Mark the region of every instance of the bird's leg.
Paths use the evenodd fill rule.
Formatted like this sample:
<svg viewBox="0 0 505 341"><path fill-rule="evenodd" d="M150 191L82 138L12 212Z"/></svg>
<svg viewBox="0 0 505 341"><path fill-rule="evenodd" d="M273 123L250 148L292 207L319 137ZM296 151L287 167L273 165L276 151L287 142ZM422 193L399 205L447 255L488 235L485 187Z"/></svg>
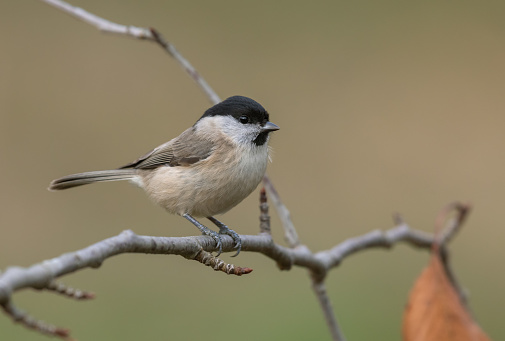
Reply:
<svg viewBox="0 0 505 341"><path fill-rule="evenodd" d="M237 256L240 253L241 249L241 240L239 235L234 231L230 229L224 224L215 218L213 217L207 217L210 221L214 223L220 229L219 233L228 235L232 238L235 243L235 244L234 248L238 248L236 254L231 257L233 257Z"/></svg>
<svg viewBox="0 0 505 341"><path fill-rule="evenodd" d="M222 243L221 238L218 233L210 229L199 222L189 214L183 214L182 216L192 223L193 224L201 231L203 235L206 235L212 237L215 241L217 245L218 251L216 257L220 255L222 252Z"/></svg>

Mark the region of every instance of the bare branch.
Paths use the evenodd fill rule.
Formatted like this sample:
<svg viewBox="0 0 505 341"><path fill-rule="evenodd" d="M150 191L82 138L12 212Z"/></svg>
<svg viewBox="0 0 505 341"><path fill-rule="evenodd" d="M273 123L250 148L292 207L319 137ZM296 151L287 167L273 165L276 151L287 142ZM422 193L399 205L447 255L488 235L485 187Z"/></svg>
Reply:
<svg viewBox="0 0 505 341"><path fill-rule="evenodd" d="M471 208L471 205L467 203L465 204L458 202L452 202L445 206L438 215L435 222L435 233L439 239L439 244L441 245L445 244L457 233L464 222ZM449 219L450 213L454 213L457 215L450 219ZM437 246L438 244L434 245Z"/></svg>
<svg viewBox="0 0 505 341"><path fill-rule="evenodd" d="M312 288L317 297L324 315L333 340L336 341L345 341L345 338L341 331L340 327L338 326L336 318L332 307L331 302L327 294L326 287L324 281L320 281L312 277Z"/></svg>
<svg viewBox="0 0 505 341"><path fill-rule="evenodd" d="M35 319L24 312L15 307L11 301L6 302L1 304L2 308L7 315L12 318L13 321L21 324L27 328L35 330L44 334L62 338L62 339L69 340L69 331L66 329L60 328Z"/></svg>
<svg viewBox="0 0 505 341"><path fill-rule="evenodd" d="M128 26L115 23L95 15L81 8L69 4L63 1L57 0L40 0L96 28L103 32L128 36L139 39L145 39L154 40L154 39L149 29L132 26Z"/></svg>
<svg viewBox="0 0 505 341"><path fill-rule="evenodd" d="M159 32L152 28L150 30L156 42L166 50L183 68L197 84L200 88L206 95L212 104L216 104L222 101L221 99L204 79L196 70L177 50L174 45L164 39Z"/></svg>
<svg viewBox="0 0 505 341"><path fill-rule="evenodd" d="M250 273L253 269L234 266L212 256L208 251L217 251L214 239L207 236L183 237L163 237L139 236L128 230L116 236L106 239L81 250L64 254L58 257L25 268L19 267L10 267L0 274L0 304L8 315L28 327L47 333L57 334L66 331L35 320L14 307L11 300L14 292L27 288L39 289L47 289L60 292L55 283L55 279L67 274L86 268L97 268L107 259L113 256L126 253L167 254L181 255L186 258L195 260L218 271L229 274L240 275ZM276 261L280 269L287 270L294 265L307 268L311 275L314 291L318 298L335 341L344 340L337 323L324 287L324 280L328 272L339 265L347 257L359 251L371 248L390 248L397 243L405 242L413 246L430 249L436 238L420 231L412 230L404 223L385 232L374 231L361 236L349 239L329 250L313 253L305 245L289 248L276 244L268 233L262 233L258 236L241 235L243 252L254 252L261 253ZM234 243L230 236L222 235L223 252L233 252ZM62 292L68 290L63 287Z"/></svg>
<svg viewBox="0 0 505 341"><path fill-rule="evenodd" d="M116 236L106 239L81 250L64 254L60 256L31 266L27 268L15 267L7 268L0 276L0 305L8 302L13 292L26 288L42 289L48 287L55 278L86 268L97 268L107 259L113 256L125 253L168 254L178 255L207 264L207 261L203 261L205 254L201 255L202 249L206 251L217 251L214 240L207 236L181 237L163 237L141 236L135 234L129 229ZM395 243L404 242L419 247L430 248L434 238L419 231L411 230L406 224L384 232L376 231L347 240L331 249L313 254L303 245L293 249L284 247L273 242L272 237L265 233L256 236L250 235L241 235L243 251L261 253L276 261L281 269L290 269L293 265L305 267L321 278L331 269L339 265L344 258L361 250L372 248L391 248ZM233 241L230 236L222 235L223 252L233 252Z"/></svg>
<svg viewBox="0 0 505 341"><path fill-rule="evenodd" d="M220 259L214 256L209 252L201 250L198 254L194 259L199 262L207 266L211 267L216 271L221 271L227 274L231 274L239 276L250 273L254 270L250 268L245 268L226 263Z"/></svg>
<svg viewBox="0 0 505 341"><path fill-rule="evenodd" d="M202 249L215 250L215 243L213 239L207 236L185 237L177 238L163 237L139 236L128 230L116 236L106 239L81 250L64 254L60 256L34 265L28 268L14 267L7 268L0 276L0 304L7 302L13 292L23 288L43 289L48 287L55 278L86 268L97 268L107 259L118 254L129 253L168 254L177 254L189 259L194 259L206 264L199 258ZM245 236L241 239L249 247L255 249L263 249L270 243L270 239L253 236ZM231 252L233 248L233 240L228 236L223 236L223 251ZM228 268L233 267L225 263L220 265Z"/></svg>
<svg viewBox="0 0 505 341"><path fill-rule="evenodd" d="M319 302L328 327L334 341L346 341L337 322L324 282L324 275L321 275L314 271L308 271L311 274L312 288ZM268 207L265 187L263 187L260 192L260 232L271 234L270 221L270 217L268 211ZM299 244L298 238L290 219L287 209L282 211L284 214L284 218L287 223L285 227L286 237L289 235L290 244L293 248L297 246L294 244ZM278 209L286 208L282 204L279 196L269 179L265 177L264 182L269 187L271 195L273 195L277 205L278 212L282 212ZM305 252L311 252L304 246L299 247Z"/></svg>
<svg viewBox="0 0 505 341"><path fill-rule="evenodd" d="M470 310L467 303L467 296L464 290L459 283L454 272L452 270L449 260L449 251L445 246L457 233L466 219L471 208L469 203L464 204L459 202L452 202L445 206L438 215L435 221L435 231L434 242L432 246L433 252L439 252L446 273L453 286L458 294L461 301ZM449 219L451 214L455 214L456 215Z"/></svg>
<svg viewBox="0 0 505 341"><path fill-rule="evenodd" d="M295 228L292 222L289 210L287 208L282 202L279 195L274 186L272 182L266 174L263 179L263 183L275 207L280 219L285 232L285 239L289 246L293 248L301 244Z"/></svg>
<svg viewBox="0 0 505 341"><path fill-rule="evenodd" d="M260 207L259 205L260 211L260 233L264 233L271 234L269 207L267 201L266 189L263 187L260 191Z"/></svg>
<svg viewBox="0 0 505 341"><path fill-rule="evenodd" d="M11 267L0 273L0 303L8 314L25 325L46 332L52 328L32 327L46 324L35 322L25 314L17 311L11 304L11 297L14 292L27 288L42 289L47 288L54 290L54 279L85 268L97 268L107 259L113 256L125 253L174 254L198 261L215 269L230 274L240 275L250 273L252 269L227 264L207 252L217 250L213 238L206 236L184 237L161 237L139 236L128 230L116 236L106 239L81 250L64 254L58 257L31 266L27 268ZM276 261L280 269L289 269L294 265L307 268L312 276L314 290L321 304L332 333L342 334L337 330L332 329L338 325L332 313L327 315L331 306L325 292L323 281L328 271L337 266L347 257L361 250L372 248L389 248L399 242L405 242L417 247L431 248L434 238L417 230L411 230L406 224L384 232L376 231L361 236L349 239L329 250L313 253L302 244L295 248L286 248L275 243L269 234L263 233L257 236L241 235L243 252L256 252L261 253ZM228 236L222 236L224 252L233 252L233 239Z"/></svg>
<svg viewBox="0 0 505 341"><path fill-rule="evenodd" d="M78 300L84 300L91 299L95 298L95 294L93 293L70 287L60 282L54 280L49 283L45 289L62 295L66 297Z"/></svg>
<svg viewBox="0 0 505 341"><path fill-rule="evenodd" d="M152 41L159 45L172 56L197 84L206 95L212 104L216 104L221 101L219 97L192 65L178 52L174 45L167 41L153 28L145 28L128 25L123 25L115 23L88 12L83 9L69 4L60 0L40 0L98 29L103 32L128 36L133 38Z"/></svg>
<svg viewBox="0 0 505 341"><path fill-rule="evenodd" d="M408 225L405 224L391 229L384 232L377 230L368 233L364 235L348 239L329 250L316 253L314 257L319 261L321 265L318 272L316 267L311 267L311 271L315 271L312 276L326 276L327 271L339 265L347 257L362 250L376 248L384 248L388 249L400 242L404 242L412 246L426 248L430 248L433 242L433 237L421 231L411 229Z"/></svg>

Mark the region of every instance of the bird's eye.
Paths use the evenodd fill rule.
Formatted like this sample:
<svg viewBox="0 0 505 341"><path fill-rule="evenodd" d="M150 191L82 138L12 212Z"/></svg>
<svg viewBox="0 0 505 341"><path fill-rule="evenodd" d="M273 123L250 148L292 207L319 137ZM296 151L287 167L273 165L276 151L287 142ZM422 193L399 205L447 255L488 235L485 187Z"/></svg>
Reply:
<svg viewBox="0 0 505 341"><path fill-rule="evenodd" d="M249 117L245 115L241 115L243 116L240 116L239 120L242 124L246 124L249 123Z"/></svg>

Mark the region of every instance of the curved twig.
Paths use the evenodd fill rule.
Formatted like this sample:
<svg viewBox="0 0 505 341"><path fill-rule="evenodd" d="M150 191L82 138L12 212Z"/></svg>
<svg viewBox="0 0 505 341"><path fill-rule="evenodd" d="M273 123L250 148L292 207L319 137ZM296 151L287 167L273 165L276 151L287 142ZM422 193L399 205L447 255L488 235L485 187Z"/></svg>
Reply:
<svg viewBox="0 0 505 341"><path fill-rule="evenodd" d="M60 0L40 0L94 27L105 33L109 33L118 35L122 35L138 39L152 41L158 44L174 58L178 63L190 76L197 84L206 95L212 104L216 104L221 101L219 97L206 81L199 74L189 61L180 54L173 44L165 40L158 31L153 28L147 28L118 24L98 16L78 7L69 4Z"/></svg>

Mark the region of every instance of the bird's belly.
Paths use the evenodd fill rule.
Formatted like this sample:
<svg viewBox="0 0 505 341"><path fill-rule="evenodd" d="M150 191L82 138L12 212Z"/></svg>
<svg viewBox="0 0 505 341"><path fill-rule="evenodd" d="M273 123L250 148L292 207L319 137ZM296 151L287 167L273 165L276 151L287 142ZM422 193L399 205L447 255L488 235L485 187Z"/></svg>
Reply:
<svg viewBox="0 0 505 341"><path fill-rule="evenodd" d="M182 215L186 213L196 217L208 217L223 213L234 207L249 195L257 186L265 173L267 162L267 156L237 160L233 160L214 165L212 161L208 162L204 161L189 167L161 167L144 176L144 182L143 186L151 199L171 213Z"/></svg>

